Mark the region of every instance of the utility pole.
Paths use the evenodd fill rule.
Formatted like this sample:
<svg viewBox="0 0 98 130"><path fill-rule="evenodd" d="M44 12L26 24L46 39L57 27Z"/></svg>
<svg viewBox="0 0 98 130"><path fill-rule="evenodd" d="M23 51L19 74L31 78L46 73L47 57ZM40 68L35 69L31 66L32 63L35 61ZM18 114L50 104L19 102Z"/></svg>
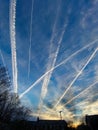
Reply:
<svg viewBox="0 0 98 130"><path fill-rule="evenodd" d="M62 113L61 115L62 111L59 111L60 115L60 120L62 120Z"/></svg>

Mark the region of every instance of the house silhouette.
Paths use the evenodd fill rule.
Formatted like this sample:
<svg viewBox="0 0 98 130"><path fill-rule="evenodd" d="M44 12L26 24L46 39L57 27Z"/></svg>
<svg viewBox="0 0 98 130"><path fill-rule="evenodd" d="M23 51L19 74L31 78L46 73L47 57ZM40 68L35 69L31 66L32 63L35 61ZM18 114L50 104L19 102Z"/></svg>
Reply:
<svg viewBox="0 0 98 130"><path fill-rule="evenodd" d="M98 130L98 115L86 115L85 121L86 119L86 123L91 129L92 130Z"/></svg>
<svg viewBox="0 0 98 130"><path fill-rule="evenodd" d="M68 129L67 124L65 120L38 120L36 121L22 121L15 125L14 130L19 130L17 129L24 130L67 130Z"/></svg>

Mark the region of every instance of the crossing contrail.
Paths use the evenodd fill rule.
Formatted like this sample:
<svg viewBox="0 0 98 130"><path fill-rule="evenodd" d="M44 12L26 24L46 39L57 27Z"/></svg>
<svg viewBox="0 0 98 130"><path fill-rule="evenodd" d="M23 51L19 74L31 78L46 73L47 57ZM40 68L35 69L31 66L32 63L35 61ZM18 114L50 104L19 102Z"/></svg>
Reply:
<svg viewBox="0 0 98 130"><path fill-rule="evenodd" d="M34 4L34 0L32 0L31 15L30 24L30 38L29 51L29 55L28 68L28 77L29 79L30 71L30 66L31 54L31 48L32 36L32 30L33 18L33 12Z"/></svg>
<svg viewBox="0 0 98 130"><path fill-rule="evenodd" d="M61 106L63 107L70 103L78 97L79 97L86 92L91 88L98 83L98 81L97 81L85 89L77 95L75 96L66 103Z"/></svg>
<svg viewBox="0 0 98 130"><path fill-rule="evenodd" d="M40 104L39 105L41 109L41 107L43 102L43 98L44 99L46 95L48 90L46 89L48 89L48 85L50 81L51 75L52 77L53 70L48 74L46 75L43 82L41 91ZM56 51L55 54L53 62L51 66L51 68L54 68L57 58L61 44L65 31L65 29L67 25L65 24L64 23L64 28L61 34L60 38L58 42L58 46Z"/></svg>
<svg viewBox="0 0 98 130"><path fill-rule="evenodd" d="M77 51L70 56L66 59L61 62L55 66L53 67L55 68L52 68L44 74L38 79L27 89L21 94L20 95L19 97L21 98L27 93L36 85L49 73L54 70L68 61L73 57L85 49L96 43L98 40L98 39L95 39L95 40L91 42L87 45Z"/></svg>
<svg viewBox="0 0 98 130"><path fill-rule="evenodd" d="M46 75L43 82L42 89L41 97L44 98L47 92L47 88L52 74L53 73L53 69L51 72ZM58 42L58 46L54 56L53 62L51 66L51 68L54 68L57 58L61 44L65 30L66 26L66 25L65 23L64 28L61 34L60 38ZM48 70L49 70L49 69L48 68Z"/></svg>
<svg viewBox="0 0 98 130"><path fill-rule="evenodd" d="M49 57L49 59L48 60L46 72L50 69L54 67L56 60L59 50L60 46L59 43L56 51L57 52L53 55L55 56L50 59L52 52L51 51L53 50L52 45L53 47L54 40L56 33L56 27L59 15L60 9L60 4L57 9L57 12L53 27L52 31L52 35L50 41ZM40 110L43 102L43 98L44 99L46 95L48 90L47 89L49 82L52 74L52 70L51 72L47 74L44 78L41 90L40 100L39 105L39 112Z"/></svg>
<svg viewBox="0 0 98 130"><path fill-rule="evenodd" d="M15 30L16 16L16 0L10 0L10 33L11 47L12 61L12 65L13 79L13 83L14 91L16 94L18 90L17 81L17 66L16 51L16 37L15 39L16 34Z"/></svg>
<svg viewBox="0 0 98 130"><path fill-rule="evenodd" d="M1 50L0 49L0 53L3 65L6 66L5 63L5 61Z"/></svg>
<svg viewBox="0 0 98 130"><path fill-rule="evenodd" d="M98 48L96 49L95 50L90 57L86 63L76 76L71 83L67 88L63 94L60 98L57 103L54 107L56 107L60 102L65 95L75 82L82 73L83 71L89 63L91 61L98 50Z"/></svg>

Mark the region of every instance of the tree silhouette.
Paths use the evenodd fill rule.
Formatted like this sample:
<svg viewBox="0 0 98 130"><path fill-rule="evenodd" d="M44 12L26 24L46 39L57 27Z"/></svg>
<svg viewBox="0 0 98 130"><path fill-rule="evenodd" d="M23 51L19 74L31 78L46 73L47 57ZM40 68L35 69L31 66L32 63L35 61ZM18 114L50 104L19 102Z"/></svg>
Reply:
<svg viewBox="0 0 98 130"><path fill-rule="evenodd" d="M17 94L13 93L11 90L11 83L10 78L8 72L8 70L4 67L0 66L0 121L4 122L8 122L16 120L22 120L26 119L29 114L30 110L27 108L21 105L21 103Z"/></svg>

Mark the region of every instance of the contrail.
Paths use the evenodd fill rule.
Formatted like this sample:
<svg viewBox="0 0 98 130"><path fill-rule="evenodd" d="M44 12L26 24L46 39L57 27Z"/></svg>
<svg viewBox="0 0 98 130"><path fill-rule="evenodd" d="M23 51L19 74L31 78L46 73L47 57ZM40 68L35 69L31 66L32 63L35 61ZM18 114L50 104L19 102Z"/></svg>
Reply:
<svg viewBox="0 0 98 130"><path fill-rule="evenodd" d="M98 81L97 81L85 89L77 95L70 100L66 103L63 105L61 106L64 107L65 106L74 100L78 97L85 93L87 91L91 88L98 83Z"/></svg>
<svg viewBox="0 0 98 130"><path fill-rule="evenodd" d="M98 39L97 39L93 41L84 47L80 49L74 53L66 59L61 62L58 64L53 68L52 68L44 74L38 79L27 89L20 95L20 99L21 98L27 93L36 85L49 73L54 70L68 61L73 57L85 49L92 45L98 41Z"/></svg>
<svg viewBox="0 0 98 130"><path fill-rule="evenodd" d="M10 0L10 34L11 46L12 60L12 65L13 79L13 83L14 91L16 94L18 90L17 81L17 66L16 51L16 41L15 37L16 33L15 32L15 28L16 14L16 0Z"/></svg>
<svg viewBox="0 0 98 130"><path fill-rule="evenodd" d="M53 27L52 31L52 35L50 41L50 52L49 57L51 55L51 51L53 43L54 37L55 39L56 32L56 28L57 22L59 15L60 7L60 3L57 9L57 13Z"/></svg>
<svg viewBox="0 0 98 130"><path fill-rule="evenodd" d="M46 72L50 69L54 67L59 50L60 46L59 44L56 51L56 52L54 56L54 60L52 57L50 60L51 55L52 51L51 53L53 43L54 41L55 36L56 32L56 27L59 15L60 7L60 3L57 9L57 12L55 20L52 31L52 35L50 41L49 57L49 59L48 60ZM40 100L39 105L39 112L42 106L43 100L45 97L47 93L47 89L52 73L52 71L46 75L43 81L42 87L41 90ZM53 64L52 62L53 59Z"/></svg>
<svg viewBox="0 0 98 130"><path fill-rule="evenodd" d="M98 50L98 48L96 49L95 50L90 57L86 63L76 76L68 87L60 98L57 103L54 107L56 107L60 102L65 95L75 82L81 74L86 67L93 58L94 56Z"/></svg>
<svg viewBox="0 0 98 130"><path fill-rule="evenodd" d="M47 88L52 74L53 70L51 72L45 76L42 87L41 91L40 104L39 106L41 107L43 102L42 100L44 99L47 93ZM51 68L54 68L57 58L61 44L65 31L65 29L67 25L65 23L64 28L61 34L60 38L58 42L58 46L55 54L53 62L51 66Z"/></svg>
<svg viewBox="0 0 98 130"><path fill-rule="evenodd" d="M0 53L3 65L6 66L5 63L5 61L1 50L0 49Z"/></svg>
<svg viewBox="0 0 98 130"><path fill-rule="evenodd" d="M30 26L30 38L29 51L29 55L28 68L28 77L29 79L30 71L30 65L31 53L31 48L32 36L32 30L33 18L33 12L34 4L34 0L32 0L31 15Z"/></svg>
<svg viewBox="0 0 98 130"><path fill-rule="evenodd" d="M41 95L42 99L44 98L47 92L47 88L52 74L53 70L51 72L50 70L50 74L49 72L45 77L42 87L42 91ZM66 23L64 26L63 32L62 30L61 36L58 42L58 46L55 54L53 62L51 66L51 68L54 68L57 58L61 44L65 30L66 26L65 27Z"/></svg>
<svg viewBox="0 0 98 130"><path fill-rule="evenodd" d="M84 101L82 101L76 104L71 106L70 110L74 109L75 106L81 106L82 103L86 103ZM98 93L94 94L94 96L98 95ZM87 92L91 88L88 88ZM88 99L87 98L85 99L87 101ZM98 82L95 83L96 85ZM94 85L92 86L93 87ZM81 95L83 95L81 94ZM90 86L89 86L90 87ZM86 91L85 92L86 92ZM77 95L78 96L78 95Z"/></svg>

